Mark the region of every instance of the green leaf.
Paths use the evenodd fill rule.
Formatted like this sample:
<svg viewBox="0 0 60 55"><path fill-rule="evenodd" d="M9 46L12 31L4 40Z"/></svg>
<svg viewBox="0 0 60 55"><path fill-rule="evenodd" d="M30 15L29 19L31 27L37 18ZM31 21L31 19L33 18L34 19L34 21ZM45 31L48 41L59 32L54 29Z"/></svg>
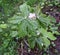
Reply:
<svg viewBox="0 0 60 55"><path fill-rule="evenodd" d="M13 31L10 33L11 37L15 37L19 34L18 33L17 31Z"/></svg>
<svg viewBox="0 0 60 55"><path fill-rule="evenodd" d="M25 17L27 17L29 13L29 9L30 5L29 7L25 2L24 4L20 5L20 10Z"/></svg>
<svg viewBox="0 0 60 55"><path fill-rule="evenodd" d="M39 22L40 27L46 28L46 23L44 23L44 21L42 17L38 17L40 18L37 18L38 24Z"/></svg>
<svg viewBox="0 0 60 55"><path fill-rule="evenodd" d="M18 25L18 32L20 37L23 37L27 35L27 28L26 30L27 26L26 20L22 20L24 21L22 22Z"/></svg>
<svg viewBox="0 0 60 55"><path fill-rule="evenodd" d="M9 26L6 24L0 24L0 28L7 28Z"/></svg>
<svg viewBox="0 0 60 55"><path fill-rule="evenodd" d="M41 27L40 31L43 35L43 36L48 38L52 40L55 40L56 38L51 32L47 32L47 30L46 30L42 28Z"/></svg>
<svg viewBox="0 0 60 55"><path fill-rule="evenodd" d="M8 22L12 24L20 24L22 20L23 22L24 18L25 17L14 15L12 18L8 19Z"/></svg>
<svg viewBox="0 0 60 55"><path fill-rule="evenodd" d="M0 32L2 32L3 31L0 27Z"/></svg>
<svg viewBox="0 0 60 55"><path fill-rule="evenodd" d="M33 36L36 36L36 29L38 28L38 24L37 23L27 19L27 23L28 21L27 25L28 29L28 33Z"/></svg>
<svg viewBox="0 0 60 55"><path fill-rule="evenodd" d="M53 17L52 16L48 16L47 19L51 20L49 22L51 23L51 22L56 23L56 19ZM48 21L47 22L48 22Z"/></svg>
<svg viewBox="0 0 60 55"><path fill-rule="evenodd" d="M38 0L28 0L27 3L27 4L31 5L35 5L33 4Z"/></svg>
<svg viewBox="0 0 60 55"><path fill-rule="evenodd" d="M48 38L52 40L56 40L56 37L50 32L46 33L48 34Z"/></svg>
<svg viewBox="0 0 60 55"><path fill-rule="evenodd" d="M11 39L8 39L4 40L3 44L2 44L5 49L8 45L10 40Z"/></svg>
<svg viewBox="0 0 60 55"><path fill-rule="evenodd" d="M40 50L43 45L43 40L40 36L39 38L36 38L36 42L39 46L40 48Z"/></svg>
<svg viewBox="0 0 60 55"><path fill-rule="evenodd" d="M35 38L36 37L32 37L28 39L28 42L30 46L30 48L34 48L35 46L35 41L36 43Z"/></svg>
<svg viewBox="0 0 60 55"><path fill-rule="evenodd" d="M45 46L48 47L50 45L50 41L45 37L43 37L43 41Z"/></svg>

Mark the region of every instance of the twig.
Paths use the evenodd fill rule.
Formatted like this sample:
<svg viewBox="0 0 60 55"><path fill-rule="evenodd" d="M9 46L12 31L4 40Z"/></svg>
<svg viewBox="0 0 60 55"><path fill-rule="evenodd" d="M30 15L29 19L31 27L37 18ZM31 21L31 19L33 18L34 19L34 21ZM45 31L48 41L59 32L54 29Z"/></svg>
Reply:
<svg viewBox="0 0 60 55"><path fill-rule="evenodd" d="M29 45L25 39L23 40L25 44L29 47Z"/></svg>
<svg viewBox="0 0 60 55"><path fill-rule="evenodd" d="M21 55L23 55L23 42L21 42Z"/></svg>

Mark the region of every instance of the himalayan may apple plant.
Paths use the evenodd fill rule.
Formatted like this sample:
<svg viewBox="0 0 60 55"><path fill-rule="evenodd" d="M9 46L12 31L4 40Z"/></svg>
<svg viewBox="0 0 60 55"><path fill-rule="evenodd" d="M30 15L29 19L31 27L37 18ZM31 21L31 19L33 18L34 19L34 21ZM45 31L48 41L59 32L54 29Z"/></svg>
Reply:
<svg viewBox="0 0 60 55"><path fill-rule="evenodd" d="M51 20L50 17L51 16L45 17L47 16L43 17L44 14L40 13L40 7L36 7L35 9L32 9L30 6L25 3L21 5L20 6L17 14L15 14L12 18L8 19L8 23L10 24L11 31L12 30L10 34L12 37L20 38L21 39L27 38L27 41L25 42L27 42L29 47L32 48L34 48L36 43L37 43L37 44L40 48L44 46L47 48L50 44L50 40L55 40L56 38L55 36L54 38L53 32L48 32L47 29L48 31L48 26L53 26L50 24L52 24L56 21ZM53 16L52 19L54 19ZM38 10L36 9L39 8ZM33 13L32 11L33 10ZM17 37L17 36L18 36L19 37Z"/></svg>

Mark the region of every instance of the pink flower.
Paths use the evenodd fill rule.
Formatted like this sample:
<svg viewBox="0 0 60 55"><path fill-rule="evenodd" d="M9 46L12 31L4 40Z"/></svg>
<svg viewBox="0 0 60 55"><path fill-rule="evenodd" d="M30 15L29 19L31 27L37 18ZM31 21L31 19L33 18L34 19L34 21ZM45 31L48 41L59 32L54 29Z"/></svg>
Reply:
<svg viewBox="0 0 60 55"><path fill-rule="evenodd" d="M36 19L36 14L34 13L30 13L28 17L30 18L28 19Z"/></svg>

